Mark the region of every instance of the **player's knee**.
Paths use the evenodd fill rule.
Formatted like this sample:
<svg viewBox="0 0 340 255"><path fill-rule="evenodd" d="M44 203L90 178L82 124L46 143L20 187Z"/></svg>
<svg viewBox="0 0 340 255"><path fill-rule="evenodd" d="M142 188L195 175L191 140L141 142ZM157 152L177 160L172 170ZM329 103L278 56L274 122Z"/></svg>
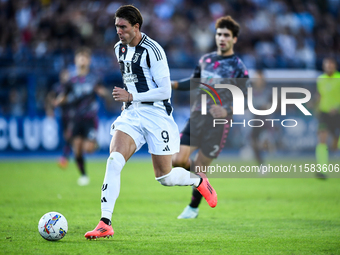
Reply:
<svg viewBox="0 0 340 255"><path fill-rule="evenodd" d="M93 146L89 146L85 147L85 152L88 153L93 153L95 149L95 147Z"/></svg>
<svg viewBox="0 0 340 255"><path fill-rule="evenodd" d="M92 142L93 141L89 142L86 142L84 147L84 151L87 153L92 153L96 150L97 146L96 142Z"/></svg>
<svg viewBox="0 0 340 255"><path fill-rule="evenodd" d="M322 143L326 143L328 139L328 135L327 131L323 130L321 130L320 132L319 130L318 136L319 142Z"/></svg>
<svg viewBox="0 0 340 255"><path fill-rule="evenodd" d="M73 146L73 152L75 157L78 157L82 155L83 153L82 149L77 146Z"/></svg>

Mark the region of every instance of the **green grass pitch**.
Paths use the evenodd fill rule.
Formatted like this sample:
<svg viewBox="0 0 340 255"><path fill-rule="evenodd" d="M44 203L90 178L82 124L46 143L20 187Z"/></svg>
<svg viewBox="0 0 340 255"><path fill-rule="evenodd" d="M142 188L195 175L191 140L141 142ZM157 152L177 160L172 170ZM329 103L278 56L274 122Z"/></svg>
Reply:
<svg viewBox="0 0 340 255"><path fill-rule="evenodd" d="M238 179L216 178L209 179L219 195L218 207L212 209L203 200L198 218L193 220L177 220L176 218L190 200L191 187L162 187L154 178L151 160L141 160L137 158L127 163L122 172L121 192L117 201L113 217L114 237L110 239L100 239L96 241L89 241L84 238L84 232L94 229L100 218L100 205L101 187L104 177L106 160L89 160L88 169L91 180L90 186L80 187L76 185L78 174L72 161L67 170L60 170L53 161L34 161L0 162L0 254L180 254L340 254L340 179L330 179L323 181L311 178L307 179L242 178ZM62 240L55 242L46 241L38 234L37 225L40 217L48 211L58 211L67 218L69 227L68 232Z"/></svg>

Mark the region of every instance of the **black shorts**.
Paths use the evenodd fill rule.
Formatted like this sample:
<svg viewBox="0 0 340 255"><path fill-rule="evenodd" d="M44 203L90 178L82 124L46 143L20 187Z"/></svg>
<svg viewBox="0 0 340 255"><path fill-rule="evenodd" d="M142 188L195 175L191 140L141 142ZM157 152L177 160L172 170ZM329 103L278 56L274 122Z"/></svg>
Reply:
<svg viewBox="0 0 340 255"><path fill-rule="evenodd" d="M79 136L85 139L92 140L96 140L97 136L98 123L98 119L96 118L88 118L84 119L77 119L73 121L72 126L72 137L76 137Z"/></svg>
<svg viewBox="0 0 340 255"><path fill-rule="evenodd" d="M72 136L73 123L70 118L66 117L62 117L61 120L61 126L63 134L65 140L69 140Z"/></svg>
<svg viewBox="0 0 340 255"><path fill-rule="evenodd" d="M63 116L61 119L61 124L62 130L63 132L67 132L70 128L72 124L72 122L70 118L68 117Z"/></svg>
<svg viewBox="0 0 340 255"><path fill-rule="evenodd" d="M206 157L213 158L217 158L220 153L225 145L226 141L230 128L230 122L231 118L227 118L228 123L223 125L220 124L213 127L213 118L211 114L203 115L199 112L195 112L191 114L191 115L180 135L181 139L181 145L186 145L196 147L198 147Z"/></svg>
<svg viewBox="0 0 340 255"><path fill-rule="evenodd" d="M340 127L340 114L338 113L334 115L332 115L328 114L330 113L320 112L319 117L319 130L328 130L332 135L337 136L339 135Z"/></svg>

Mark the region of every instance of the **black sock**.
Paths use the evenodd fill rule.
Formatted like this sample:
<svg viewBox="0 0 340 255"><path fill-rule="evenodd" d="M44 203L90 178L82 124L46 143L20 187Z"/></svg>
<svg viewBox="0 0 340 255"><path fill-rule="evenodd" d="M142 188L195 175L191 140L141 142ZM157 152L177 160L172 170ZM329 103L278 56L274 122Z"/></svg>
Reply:
<svg viewBox="0 0 340 255"><path fill-rule="evenodd" d="M63 155L62 153L63 157L66 157L64 158L69 159L70 154L72 149L71 148L71 144L67 141L66 141L63 147Z"/></svg>
<svg viewBox="0 0 340 255"><path fill-rule="evenodd" d="M82 175L86 175L85 171L84 160L83 156L80 156L75 158L78 168Z"/></svg>
<svg viewBox="0 0 340 255"><path fill-rule="evenodd" d="M195 188L194 187L192 194L191 203L188 205L193 208L198 208L199 205L201 201L202 197L202 196L199 191Z"/></svg>
<svg viewBox="0 0 340 255"><path fill-rule="evenodd" d="M111 221L108 219L103 217L99 220L103 221L106 225L110 226L111 225Z"/></svg>

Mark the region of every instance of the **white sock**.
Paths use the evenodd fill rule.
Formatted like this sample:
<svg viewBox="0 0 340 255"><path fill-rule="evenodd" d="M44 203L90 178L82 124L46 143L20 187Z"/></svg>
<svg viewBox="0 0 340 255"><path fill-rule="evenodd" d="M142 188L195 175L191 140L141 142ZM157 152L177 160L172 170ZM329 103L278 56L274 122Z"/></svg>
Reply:
<svg viewBox="0 0 340 255"><path fill-rule="evenodd" d="M165 186L188 186L188 185L197 187L200 183L200 177L197 175L192 173L181 167L175 167L167 174L163 176L156 178L156 180Z"/></svg>
<svg viewBox="0 0 340 255"><path fill-rule="evenodd" d="M125 164L125 160L122 154L118 152L114 152L110 154L110 155L107 161L106 171L104 181L102 188L101 209L102 213L102 217L106 218L111 220L114 207L115 203L120 191L120 177L121 171Z"/></svg>

